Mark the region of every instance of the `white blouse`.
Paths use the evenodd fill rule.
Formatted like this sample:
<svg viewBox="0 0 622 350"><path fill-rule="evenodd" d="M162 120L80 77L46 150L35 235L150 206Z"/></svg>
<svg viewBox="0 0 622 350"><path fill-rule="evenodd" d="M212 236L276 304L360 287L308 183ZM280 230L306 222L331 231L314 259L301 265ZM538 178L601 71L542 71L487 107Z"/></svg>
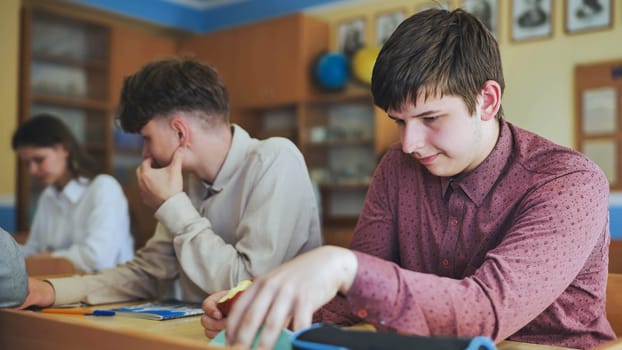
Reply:
<svg viewBox="0 0 622 350"><path fill-rule="evenodd" d="M113 177L101 174L90 180L85 178L73 179L60 192L53 186L48 186L41 195L27 242L22 247L25 256L46 252L52 252L52 256L66 258L72 261L78 270L92 272L116 266L133 258L133 240L130 230L128 203L120 185Z"/></svg>

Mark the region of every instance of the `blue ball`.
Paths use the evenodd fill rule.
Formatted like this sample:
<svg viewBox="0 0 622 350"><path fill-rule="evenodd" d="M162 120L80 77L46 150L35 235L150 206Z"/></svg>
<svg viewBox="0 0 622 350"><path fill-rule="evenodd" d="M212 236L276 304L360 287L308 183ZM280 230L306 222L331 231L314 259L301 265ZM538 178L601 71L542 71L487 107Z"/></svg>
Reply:
<svg viewBox="0 0 622 350"><path fill-rule="evenodd" d="M347 57L343 54L338 52L328 52L330 53L323 54L316 60L313 71L314 79L320 88L331 91L339 90L345 87L346 84L350 77L349 64Z"/></svg>

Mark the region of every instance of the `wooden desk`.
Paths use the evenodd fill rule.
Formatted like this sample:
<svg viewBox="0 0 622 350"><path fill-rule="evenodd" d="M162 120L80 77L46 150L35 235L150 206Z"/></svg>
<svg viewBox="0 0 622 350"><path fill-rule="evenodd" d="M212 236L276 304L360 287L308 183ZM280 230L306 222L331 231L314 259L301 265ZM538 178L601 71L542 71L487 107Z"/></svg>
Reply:
<svg viewBox="0 0 622 350"><path fill-rule="evenodd" d="M0 312L0 349L41 350L71 350L75 349L96 350L134 350L138 349L159 350L190 350L223 349L209 346L209 339L205 337L198 316L162 321L155 321L119 316L91 316L56 314L46 314L38 312L3 309ZM112 308L110 306L101 306L100 309Z"/></svg>
<svg viewBox="0 0 622 350"><path fill-rule="evenodd" d="M71 350L75 349L98 350L134 350L138 349L159 350L195 350L222 349L221 347L209 346L209 339L205 337L198 316L164 321L155 321L119 316L105 317L57 314L46 314L38 312L0 309L0 349L41 350ZM564 348L505 341L497 345L499 350L551 350ZM99 307L99 309L113 308L108 305Z"/></svg>

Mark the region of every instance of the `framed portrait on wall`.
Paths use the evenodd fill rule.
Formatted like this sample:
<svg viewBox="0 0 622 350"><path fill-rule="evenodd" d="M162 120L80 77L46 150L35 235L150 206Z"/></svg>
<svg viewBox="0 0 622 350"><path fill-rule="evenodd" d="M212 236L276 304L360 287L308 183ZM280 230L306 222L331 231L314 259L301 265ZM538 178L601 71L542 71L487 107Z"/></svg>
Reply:
<svg viewBox="0 0 622 350"><path fill-rule="evenodd" d="M376 44L379 48L383 45L400 23L405 19L405 10L396 10L394 11L381 13L376 16L376 25L375 30Z"/></svg>
<svg viewBox="0 0 622 350"><path fill-rule="evenodd" d="M351 57L359 49L365 46L365 18L361 17L345 21L339 23L337 28L338 42L338 50L348 57Z"/></svg>
<svg viewBox="0 0 622 350"><path fill-rule="evenodd" d="M565 17L566 31L569 33L573 33L594 30L606 29L612 26L612 0L565 0Z"/></svg>
<svg viewBox="0 0 622 350"><path fill-rule="evenodd" d="M548 37L552 36L553 27L552 23L553 5L553 0L512 0L512 40L518 41Z"/></svg>
<svg viewBox="0 0 622 350"><path fill-rule="evenodd" d="M462 7L465 11L469 12L479 18L495 37L497 37L498 17L498 0L462 0Z"/></svg>

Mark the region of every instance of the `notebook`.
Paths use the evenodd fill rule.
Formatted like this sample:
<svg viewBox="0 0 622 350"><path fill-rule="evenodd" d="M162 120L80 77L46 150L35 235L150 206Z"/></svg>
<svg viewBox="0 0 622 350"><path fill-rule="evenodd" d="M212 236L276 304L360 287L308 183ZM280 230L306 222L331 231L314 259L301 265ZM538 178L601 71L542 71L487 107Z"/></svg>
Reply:
<svg viewBox="0 0 622 350"><path fill-rule="evenodd" d="M143 304L117 308L112 309L116 315L154 320L165 320L200 315L204 313L199 303L192 303L175 300L152 302Z"/></svg>

